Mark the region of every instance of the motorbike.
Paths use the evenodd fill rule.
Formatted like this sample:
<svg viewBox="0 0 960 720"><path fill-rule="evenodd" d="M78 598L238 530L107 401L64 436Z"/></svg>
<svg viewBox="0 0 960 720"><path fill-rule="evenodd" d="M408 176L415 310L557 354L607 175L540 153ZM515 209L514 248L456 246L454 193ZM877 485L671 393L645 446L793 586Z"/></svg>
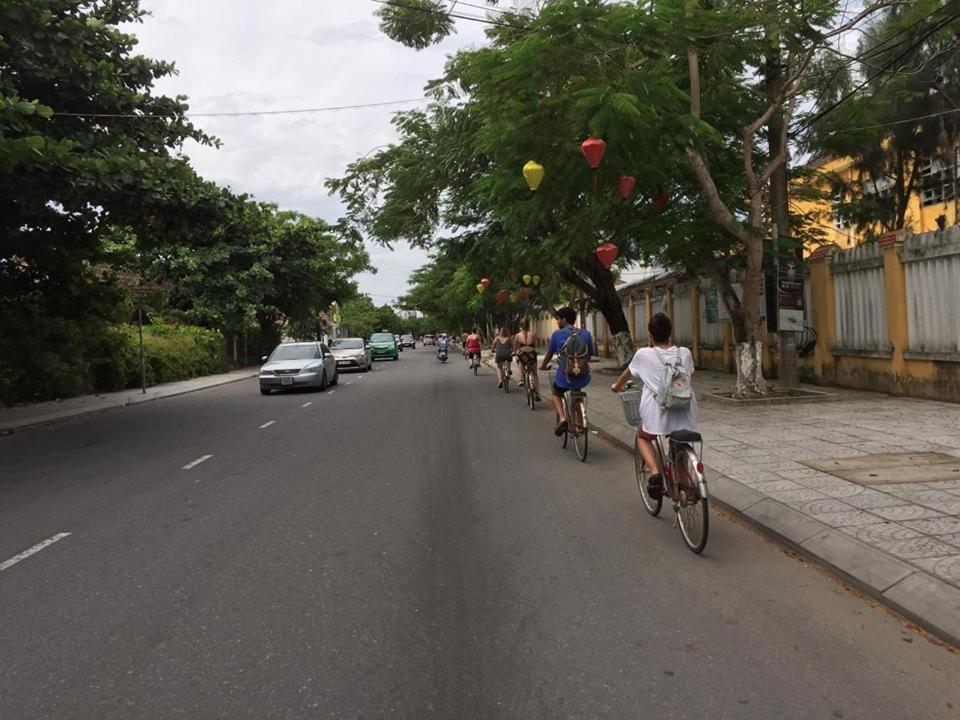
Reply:
<svg viewBox="0 0 960 720"><path fill-rule="evenodd" d="M444 363L447 361L448 355L446 348L437 350L437 355L439 360Z"/></svg>

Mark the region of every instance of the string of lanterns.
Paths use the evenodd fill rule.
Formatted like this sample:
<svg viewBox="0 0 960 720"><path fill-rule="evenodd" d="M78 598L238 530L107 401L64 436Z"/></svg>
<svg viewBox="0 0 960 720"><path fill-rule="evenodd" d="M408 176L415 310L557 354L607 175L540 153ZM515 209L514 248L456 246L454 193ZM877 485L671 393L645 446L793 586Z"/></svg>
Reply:
<svg viewBox="0 0 960 720"><path fill-rule="evenodd" d="M593 171L593 191L597 191L597 171L603 159L607 145L603 139L591 137L581 142L581 151L588 164ZM535 160L530 160L523 167L523 175L531 191L536 191L540 186L545 176L545 167ZM611 243L606 242L596 248L595 253L598 259L605 269L609 270L619 253L619 248ZM616 189L622 200L627 200L635 189L636 180L631 174L619 173ZM666 210L669 204L669 194L663 189L652 201L657 212L662 213ZM524 275L525 283L528 276Z"/></svg>

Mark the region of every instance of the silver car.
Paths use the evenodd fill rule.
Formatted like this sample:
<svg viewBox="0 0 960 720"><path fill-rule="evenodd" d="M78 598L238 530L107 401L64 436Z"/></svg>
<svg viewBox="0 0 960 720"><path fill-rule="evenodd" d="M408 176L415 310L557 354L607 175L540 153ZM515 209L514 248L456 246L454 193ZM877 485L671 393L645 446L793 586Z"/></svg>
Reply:
<svg viewBox="0 0 960 720"><path fill-rule="evenodd" d="M310 387L324 389L329 385L337 385L338 375L336 359L332 353L322 342L295 342L279 344L270 355L262 358L263 363L259 372L260 394L269 395L273 389L284 389Z"/></svg>
<svg viewBox="0 0 960 720"><path fill-rule="evenodd" d="M366 342L363 338L341 338L333 341L331 349L336 359L338 370L357 369L367 373L372 367L372 358L370 349Z"/></svg>

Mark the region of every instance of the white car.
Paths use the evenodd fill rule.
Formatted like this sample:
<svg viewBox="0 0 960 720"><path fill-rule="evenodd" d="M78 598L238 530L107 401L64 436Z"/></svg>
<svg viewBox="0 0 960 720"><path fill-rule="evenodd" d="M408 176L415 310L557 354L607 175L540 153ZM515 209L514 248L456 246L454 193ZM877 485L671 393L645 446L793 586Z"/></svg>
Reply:
<svg viewBox="0 0 960 720"><path fill-rule="evenodd" d="M322 342L287 342L278 345L269 356L263 356L259 375L260 394L268 395L275 389L291 389L297 387L311 387L323 390L329 386L336 385L338 381L338 373L336 359L331 351Z"/></svg>
<svg viewBox="0 0 960 720"><path fill-rule="evenodd" d="M357 369L366 372L372 369L372 358L371 351L364 338L341 338L333 341L331 349L336 359L338 370Z"/></svg>

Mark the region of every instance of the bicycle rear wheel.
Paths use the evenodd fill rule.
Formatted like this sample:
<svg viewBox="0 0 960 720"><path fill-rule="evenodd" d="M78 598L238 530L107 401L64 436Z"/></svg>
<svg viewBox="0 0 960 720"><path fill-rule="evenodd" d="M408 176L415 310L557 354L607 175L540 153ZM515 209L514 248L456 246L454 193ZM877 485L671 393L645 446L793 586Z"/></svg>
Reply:
<svg viewBox="0 0 960 720"><path fill-rule="evenodd" d="M692 552L699 554L705 547L708 539L709 523L708 498L701 492L698 484L696 467L699 461L691 448L683 447L677 450L674 466L674 475L680 497L676 512L680 531L685 543Z"/></svg>
<svg viewBox="0 0 960 720"><path fill-rule="evenodd" d="M571 416L573 439L576 453L581 462L585 462L588 450L588 439L589 435L586 423L584 400L582 397L578 397L571 401Z"/></svg>
<svg viewBox="0 0 960 720"><path fill-rule="evenodd" d="M649 468L645 465L640 450L639 439L635 437L634 456L636 477L638 486L643 504L648 513L655 517L660 513L662 506L662 496L654 498L649 494L648 487L648 483L652 474Z"/></svg>

